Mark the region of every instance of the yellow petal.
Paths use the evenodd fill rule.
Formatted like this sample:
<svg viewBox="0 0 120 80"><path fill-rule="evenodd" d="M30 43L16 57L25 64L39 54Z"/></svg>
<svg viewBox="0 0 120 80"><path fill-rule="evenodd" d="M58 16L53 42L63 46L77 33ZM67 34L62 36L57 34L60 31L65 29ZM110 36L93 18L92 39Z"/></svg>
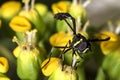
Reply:
<svg viewBox="0 0 120 80"><path fill-rule="evenodd" d="M1 11L2 17L7 18L11 18L12 17L20 11L21 7L21 3L17 1L7 1L9 2L5 2L1 7Z"/></svg>
<svg viewBox="0 0 120 80"><path fill-rule="evenodd" d="M52 46L65 46L69 41L70 39L71 41L73 36L72 35L61 31L62 32L59 32L55 34L50 37L50 42Z"/></svg>
<svg viewBox="0 0 120 80"><path fill-rule="evenodd" d="M6 77L0 77L0 80L10 80L10 78Z"/></svg>
<svg viewBox="0 0 120 80"><path fill-rule="evenodd" d="M106 36L110 37L110 40L108 41L117 41L119 39L117 35L111 32L105 31L100 33L105 34L105 35L101 37L106 37Z"/></svg>
<svg viewBox="0 0 120 80"><path fill-rule="evenodd" d="M118 51L120 47L120 43L119 40L120 40L118 36L115 34L111 32L101 32L103 33L110 37L110 40L109 41L105 41L101 42L100 46L103 53L104 54L106 55L110 53L120 52L120 51Z"/></svg>
<svg viewBox="0 0 120 80"><path fill-rule="evenodd" d="M20 46L18 46L14 49L13 53L16 58L18 57L21 51L21 50Z"/></svg>
<svg viewBox="0 0 120 80"><path fill-rule="evenodd" d="M54 58L54 57L50 58L50 60L49 63L47 63L49 59L46 59L42 64L41 66L42 67L42 71L44 75L47 76L51 75L56 69L59 66L61 65L61 60L59 58ZM47 64L46 63L47 63ZM44 66L44 67L43 67Z"/></svg>
<svg viewBox="0 0 120 80"><path fill-rule="evenodd" d="M61 1L57 3L54 3L52 6L53 13L55 14L59 12L68 12L68 7L69 9L70 2L66 1ZM61 5L62 5L62 6L61 7Z"/></svg>
<svg viewBox="0 0 120 80"><path fill-rule="evenodd" d="M6 73L8 70L9 65L8 64L8 60L6 58L2 57L0 57L0 72L2 73Z"/></svg>
<svg viewBox="0 0 120 80"><path fill-rule="evenodd" d="M10 24L9 24L12 29L17 32L23 32L27 31L31 29L31 24L30 23L25 17L21 16L16 16L11 20Z"/></svg>

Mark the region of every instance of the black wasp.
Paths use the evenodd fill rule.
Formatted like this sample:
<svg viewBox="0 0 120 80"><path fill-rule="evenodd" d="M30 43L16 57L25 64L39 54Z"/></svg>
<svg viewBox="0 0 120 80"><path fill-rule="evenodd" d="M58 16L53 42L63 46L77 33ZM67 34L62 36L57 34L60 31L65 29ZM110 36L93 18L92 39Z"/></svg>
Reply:
<svg viewBox="0 0 120 80"><path fill-rule="evenodd" d="M57 48L64 48L61 55L64 55L67 51L72 50L72 52L73 50L72 55L78 54L82 59L82 54L86 53L86 52L91 50L91 46L90 42L102 41L106 41L110 39L110 37L108 37L104 39L93 39L89 40L91 39L86 39L84 36L79 33L76 33L76 22L74 17L73 17L68 13L59 13L55 14L54 18L58 20L64 20L70 28L72 30L73 34L72 42L70 39L68 43L69 45L68 47L66 43L66 46L54 46ZM72 20L72 25L70 25L70 23L65 19L70 18L68 19ZM73 65L72 67L74 67Z"/></svg>
<svg viewBox="0 0 120 80"><path fill-rule="evenodd" d="M58 13L54 15L54 18L58 20L64 20L70 28L72 30L73 34L72 42L70 39L68 42L68 44L64 45L66 46L53 46L56 48L63 48L63 52L62 50L60 57L61 56L64 64L64 55L67 51L72 50L72 56L76 55L77 54L82 58L83 58L82 55L83 54L87 52L87 51L91 51L91 46L90 42L102 41L106 41L110 39L110 37L108 37L104 39L93 39L89 40L91 39L86 39L84 36L79 33L76 33L76 22L74 17L73 17L68 13ZM68 17L71 21L72 19L72 25L67 21ZM75 65L70 65L73 67L75 67ZM69 44L69 47L68 45ZM73 60L72 61L73 63Z"/></svg>

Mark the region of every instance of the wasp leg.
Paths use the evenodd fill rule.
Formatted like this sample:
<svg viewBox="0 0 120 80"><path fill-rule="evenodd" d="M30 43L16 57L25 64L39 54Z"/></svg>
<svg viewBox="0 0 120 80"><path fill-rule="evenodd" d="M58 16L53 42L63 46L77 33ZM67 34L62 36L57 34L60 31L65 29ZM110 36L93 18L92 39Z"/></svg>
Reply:
<svg viewBox="0 0 120 80"><path fill-rule="evenodd" d="M68 48L70 47L64 46L53 46L56 48Z"/></svg>
<svg viewBox="0 0 120 80"><path fill-rule="evenodd" d="M40 68L43 69L49 63L52 56L52 52L51 51L47 62ZM52 51L52 50L51 50Z"/></svg>
<svg viewBox="0 0 120 80"><path fill-rule="evenodd" d="M63 51L61 52L60 57L62 58L62 72L64 70L64 54L71 49L70 47L67 47L68 43L66 44L66 46L65 45ZM69 44L71 41L69 40ZM67 48L67 49L66 49Z"/></svg>

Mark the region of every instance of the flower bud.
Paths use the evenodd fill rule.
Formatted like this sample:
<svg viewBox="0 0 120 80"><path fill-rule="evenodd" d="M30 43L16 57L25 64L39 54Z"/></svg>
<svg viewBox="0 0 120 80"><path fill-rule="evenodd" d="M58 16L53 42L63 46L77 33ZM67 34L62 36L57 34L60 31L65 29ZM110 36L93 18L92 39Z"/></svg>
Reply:
<svg viewBox="0 0 120 80"><path fill-rule="evenodd" d="M108 79L119 80L120 78L119 74L120 72L120 43L119 42L120 38L115 34L111 32L106 32L108 31L104 32L103 33L110 37L110 40L108 41L101 42L100 46L103 53L104 55L105 53L105 56L101 67L100 68L99 72L97 76L97 80L102 80L108 78Z"/></svg>
<svg viewBox="0 0 120 80"><path fill-rule="evenodd" d="M86 11L84 7L80 4L72 4L69 9L70 14L76 18L80 17L82 19L86 19Z"/></svg>
<svg viewBox="0 0 120 80"><path fill-rule="evenodd" d="M29 80L37 80L39 75L41 74L40 68L39 67L41 64L44 58L42 55L42 54L36 46L35 41L36 43L36 35L35 37L36 33L36 30L33 30L29 32L28 30L24 35L25 35L24 38L24 42L22 43L18 43L18 40L17 42L15 37L13 40L14 41L15 41L20 45L14 50L13 54L14 52L14 54L17 58L17 73L20 78L20 79Z"/></svg>
<svg viewBox="0 0 120 80"><path fill-rule="evenodd" d="M40 70L39 66L40 66L43 60L42 59L40 55L40 53L38 49L35 48L30 50L25 49L21 49L19 53L18 51L19 55L17 59L17 72L18 76L22 79L37 80L39 75L40 75Z"/></svg>
<svg viewBox="0 0 120 80"><path fill-rule="evenodd" d="M48 11L48 9L46 5L40 3L36 3L35 6L35 8L41 16L45 16L45 15Z"/></svg>

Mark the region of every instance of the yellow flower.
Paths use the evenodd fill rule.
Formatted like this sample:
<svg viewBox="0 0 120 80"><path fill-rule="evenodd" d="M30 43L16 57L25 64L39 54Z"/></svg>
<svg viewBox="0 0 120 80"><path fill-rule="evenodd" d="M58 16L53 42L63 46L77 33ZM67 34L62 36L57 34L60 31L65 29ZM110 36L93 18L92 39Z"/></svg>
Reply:
<svg viewBox="0 0 120 80"><path fill-rule="evenodd" d="M42 18L39 14L37 10L33 9L32 10L26 11L24 10L19 13L19 16L23 16L27 18L33 25L32 26L37 29L40 36L40 37L44 35L46 30L46 26Z"/></svg>
<svg viewBox="0 0 120 80"><path fill-rule="evenodd" d="M2 57L0 57L0 72L2 73L6 73L7 72L9 67L8 62L8 60L6 58Z"/></svg>
<svg viewBox="0 0 120 80"><path fill-rule="evenodd" d="M21 3L17 1L9 1L5 3L1 6L1 14L3 18L10 18L17 14L20 10L21 8Z"/></svg>
<svg viewBox="0 0 120 80"><path fill-rule="evenodd" d="M106 54L113 53L120 53L119 49L120 51L120 41L119 43L120 38L115 34L111 32L106 32L108 31L104 32L101 32L104 34L108 36L109 38L110 36L110 40L102 42L101 42L100 46L102 50L103 54L108 55Z"/></svg>
<svg viewBox="0 0 120 80"><path fill-rule="evenodd" d="M68 1L61 1L57 3L54 3L52 6L53 13L55 14L59 12L68 12L68 9L70 5L70 2ZM62 5L62 6L61 7L61 5Z"/></svg>
<svg viewBox="0 0 120 80"><path fill-rule="evenodd" d="M48 61L48 59L47 59L43 62L41 67L43 67L42 70L42 71L45 76L49 76L49 80L77 80L77 75L75 70L70 66L65 65L63 66L64 68L62 71L62 64L61 59L53 57L51 58L50 59L49 63L47 63Z"/></svg>
<svg viewBox="0 0 120 80"><path fill-rule="evenodd" d="M72 34L67 33L60 31L62 32L59 32L55 34L50 37L50 42L52 46L66 46L66 44L70 41L68 40L72 40L72 36L73 38Z"/></svg>
<svg viewBox="0 0 120 80"><path fill-rule="evenodd" d="M42 71L45 76L50 76L56 69L57 68L61 65L61 59L53 57L51 58L50 59L49 63L47 63L49 59L47 59L42 63L41 68L42 66Z"/></svg>
<svg viewBox="0 0 120 80"><path fill-rule="evenodd" d="M23 32L27 31L31 29L31 24L25 17L21 16L16 16L11 20L10 24L9 24L12 29L17 32Z"/></svg>
<svg viewBox="0 0 120 80"><path fill-rule="evenodd" d="M38 75L40 75L41 71L39 66L40 66L44 58L41 51L37 48L39 47L36 47L36 34L37 30L35 29L36 30L26 31L24 34L24 42L21 43L18 41L17 40L14 36L13 41L18 43L19 45L13 52L14 54L17 58L17 74L19 77L19 78L23 80L23 79L26 80L36 80L38 79ZM25 74L26 73L28 74Z"/></svg>

